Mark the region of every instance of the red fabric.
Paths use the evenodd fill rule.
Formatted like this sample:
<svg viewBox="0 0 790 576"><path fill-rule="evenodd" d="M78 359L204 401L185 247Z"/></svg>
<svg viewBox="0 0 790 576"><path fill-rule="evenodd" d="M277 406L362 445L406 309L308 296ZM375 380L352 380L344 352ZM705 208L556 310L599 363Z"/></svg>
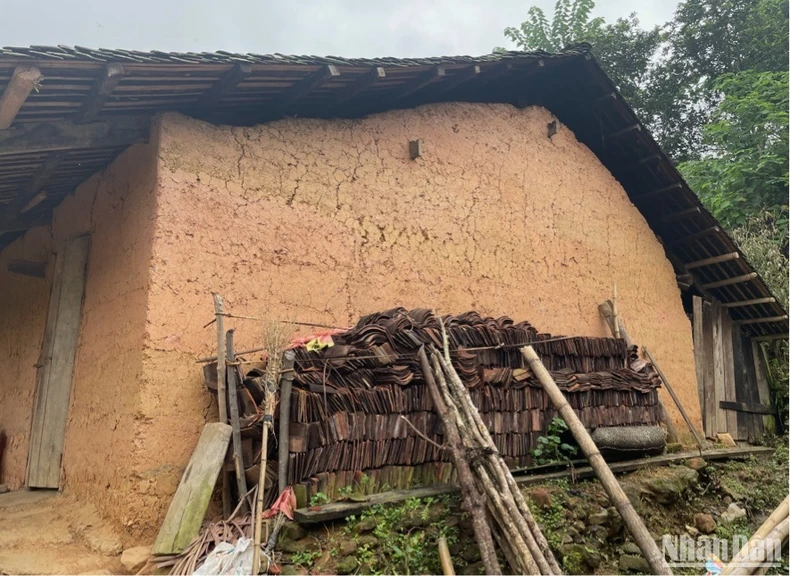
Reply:
<svg viewBox="0 0 790 576"><path fill-rule="evenodd" d="M293 512L296 508L296 499L292 487L289 486L281 493L271 507L263 513L262 518L265 519L271 518L282 512L289 520L293 520Z"/></svg>

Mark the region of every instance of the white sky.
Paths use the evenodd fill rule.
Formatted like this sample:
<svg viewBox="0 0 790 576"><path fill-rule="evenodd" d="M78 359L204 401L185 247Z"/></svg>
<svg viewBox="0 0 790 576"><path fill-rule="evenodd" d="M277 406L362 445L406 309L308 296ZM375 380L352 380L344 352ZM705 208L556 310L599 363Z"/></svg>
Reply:
<svg viewBox="0 0 790 576"><path fill-rule="evenodd" d="M95 48L116 48L171 51L216 51L332 55L347 57L473 55L488 53L497 45L508 46L502 34L504 27L517 25L526 18L528 8L533 4L541 6L550 16L555 0L328 0L123 0L0 0L0 45L11 46L45 45L77 45ZM671 19L678 0L600 0L592 16L604 16L608 22L636 11L644 27L661 24Z"/></svg>

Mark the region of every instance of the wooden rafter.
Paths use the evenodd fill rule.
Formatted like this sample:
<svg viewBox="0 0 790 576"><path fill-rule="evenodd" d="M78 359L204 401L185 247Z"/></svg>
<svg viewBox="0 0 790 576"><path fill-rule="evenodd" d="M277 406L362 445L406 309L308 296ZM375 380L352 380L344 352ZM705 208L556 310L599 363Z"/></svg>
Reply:
<svg viewBox="0 0 790 576"><path fill-rule="evenodd" d="M788 320L788 315L782 315L778 316L738 320L733 323L740 325L745 325L765 323L780 322Z"/></svg>
<svg viewBox="0 0 790 576"><path fill-rule="evenodd" d="M758 276L756 272L752 272L747 274L729 278L724 280L717 281L705 284L702 285L702 289L709 289L718 288L734 284L746 282L752 280Z"/></svg>
<svg viewBox="0 0 790 576"><path fill-rule="evenodd" d="M453 90L459 86L471 80L479 78L481 75L481 69L479 65L473 65L456 72L453 76L441 83L441 84L438 88L437 93L445 94Z"/></svg>
<svg viewBox="0 0 790 576"><path fill-rule="evenodd" d="M711 234L722 232L720 226L713 226L671 241L666 244L667 247L674 247L687 244Z"/></svg>
<svg viewBox="0 0 790 576"><path fill-rule="evenodd" d="M14 70L13 74L0 99L0 131L10 127L24 103L33 89L39 86L42 76L38 68L27 66L19 66Z"/></svg>
<svg viewBox="0 0 790 576"><path fill-rule="evenodd" d="M32 209L33 206L29 206L32 202L41 192L42 187L45 185L67 154L63 151L50 153L32 180L16 197L6 210L1 222L6 225L12 222L20 215ZM41 201L46 198L45 194Z"/></svg>
<svg viewBox="0 0 790 576"><path fill-rule="evenodd" d="M725 308L731 308L749 306L754 305L775 303L776 299L773 297L765 297L763 298L759 298L747 300L732 302L728 302L720 304Z"/></svg>
<svg viewBox="0 0 790 576"><path fill-rule="evenodd" d="M117 63L110 63L105 65L100 79L95 85L82 107L77 114L75 118L75 123L79 124L91 121L100 113L105 103L122 79L125 73L122 65Z"/></svg>
<svg viewBox="0 0 790 576"><path fill-rule="evenodd" d="M208 108L217 104L222 100L225 95L233 91L237 85L251 75L252 71L252 65L244 63L237 63L229 70L207 91L199 98L197 105L200 108Z"/></svg>
<svg viewBox="0 0 790 576"><path fill-rule="evenodd" d="M297 82L272 103L269 112L270 115L277 117L284 115L287 110L297 102L320 87L327 82L340 76L340 73L336 66L330 64L319 68L319 69Z"/></svg>
<svg viewBox="0 0 790 576"><path fill-rule="evenodd" d="M673 222L694 216L701 213L700 207L694 207L687 209L676 212L663 217L661 222L668 223Z"/></svg>
<svg viewBox="0 0 790 576"><path fill-rule="evenodd" d="M374 67L367 73L359 77L360 78L346 87L335 97L335 103L339 105L343 104L353 99L359 94L373 85L378 81L386 77L385 71L383 67Z"/></svg>
<svg viewBox="0 0 790 576"><path fill-rule="evenodd" d="M640 200L657 196L677 189L681 189L682 185L680 183L676 183L667 186L646 192L646 193L635 196L635 200Z"/></svg>
<svg viewBox="0 0 790 576"><path fill-rule="evenodd" d="M688 270L711 265L739 259L741 255L737 252L732 252L699 260L688 263L685 266Z"/></svg>
<svg viewBox="0 0 790 576"><path fill-rule="evenodd" d="M397 102L415 93L427 85L436 80L445 77L446 73L444 66L435 66L420 74L410 82L407 83L390 97L390 102Z"/></svg>

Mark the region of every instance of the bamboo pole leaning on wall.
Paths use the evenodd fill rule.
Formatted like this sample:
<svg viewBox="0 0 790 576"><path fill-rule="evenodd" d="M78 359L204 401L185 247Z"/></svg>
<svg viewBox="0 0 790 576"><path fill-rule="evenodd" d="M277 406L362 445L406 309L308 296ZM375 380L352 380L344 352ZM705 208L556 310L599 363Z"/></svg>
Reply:
<svg viewBox="0 0 790 576"><path fill-rule="evenodd" d="M672 573L661 552L640 517L636 512L583 425L546 369L532 346L526 346L520 350L552 402L566 423L590 464L648 563L654 575L671 575Z"/></svg>
<svg viewBox="0 0 790 576"><path fill-rule="evenodd" d="M224 325L224 300L216 291L213 295L217 334L217 385L218 389L217 393L219 416L219 421L224 424L228 423L226 384L226 345ZM222 496L223 518L227 519L232 511L229 474L223 467L221 473L222 489Z"/></svg>
<svg viewBox="0 0 790 576"><path fill-rule="evenodd" d="M245 495L248 492L244 467L241 442L237 388L240 381L235 360L234 345L234 329L229 329L226 335L226 348L227 360L226 364L229 414L232 431L232 445L233 461L236 478L236 484L242 512L246 513L249 509Z"/></svg>

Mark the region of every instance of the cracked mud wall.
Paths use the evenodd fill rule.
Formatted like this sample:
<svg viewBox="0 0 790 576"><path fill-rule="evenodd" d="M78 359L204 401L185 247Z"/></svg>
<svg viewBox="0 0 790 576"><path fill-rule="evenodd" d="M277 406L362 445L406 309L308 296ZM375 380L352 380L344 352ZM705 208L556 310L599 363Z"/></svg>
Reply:
<svg viewBox="0 0 790 576"><path fill-rule="evenodd" d="M143 370L145 325L156 187L156 143L132 146L120 155L107 170L89 179L55 209L52 227L34 229L5 249L0 257L0 354L11 360L0 375L0 428L12 431L11 448L5 459L4 480L16 489L24 483L36 372L34 365L40 353L49 302L56 247L69 238L90 233L91 243L63 453L61 485L65 490L92 501L106 516L122 522L129 521L128 502L134 498L148 471L138 449L148 429L140 411L140 386ZM49 262L46 280L6 274L7 258L22 258Z"/></svg>
<svg viewBox="0 0 790 576"><path fill-rule="evenodd" d="M551 115L542 108L519 109L506 105L449 103L390 112L355 121L290 119L254 127L219 127L171 113L160 117L159 192L148 317L150 338L146 361L144 416L157 419L157 434L180 441L160 444L150 466L185 465L211 403L194 357L212 354L216 345L214 327L203 328L212 318L211 291L220 291L232 313L346 326L365 313L401 305L457 313L472 309L496 316L506 314L556 334L609 335L597 309L617 282L619 309L635 341L650 346L696 423L700 422L690 324L682 308L675 274L655 236L621 187L585 146L563 125L551 140L545 133ZM237 349L260 345L260 326L252 320L237 320ZM423 157L411 162L408 155L408 140L423 140ZM165 500L151 516L165 513Z"/></svg>

